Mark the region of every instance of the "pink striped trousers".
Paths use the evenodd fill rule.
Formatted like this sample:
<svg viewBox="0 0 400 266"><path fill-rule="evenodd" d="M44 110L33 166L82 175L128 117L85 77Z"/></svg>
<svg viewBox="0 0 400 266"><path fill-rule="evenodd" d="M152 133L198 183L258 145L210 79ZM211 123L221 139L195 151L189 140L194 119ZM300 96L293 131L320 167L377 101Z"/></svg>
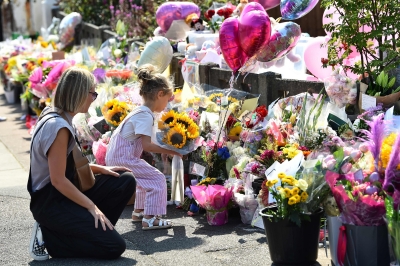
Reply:
<svg viewBox="0 0 400 266"><path fill-rule="evenodd" d="M106 165L111 166L124 166L132 170L137 182L135 205L135 209L144 209L144 215L166 215L167 195L167 189L165 176L157 169L150 165L145 161L139 158L143 151L141 138L131 141L124 139L119 132L123 125L124 121L114 132L107 148L106 159Z"/></svg>

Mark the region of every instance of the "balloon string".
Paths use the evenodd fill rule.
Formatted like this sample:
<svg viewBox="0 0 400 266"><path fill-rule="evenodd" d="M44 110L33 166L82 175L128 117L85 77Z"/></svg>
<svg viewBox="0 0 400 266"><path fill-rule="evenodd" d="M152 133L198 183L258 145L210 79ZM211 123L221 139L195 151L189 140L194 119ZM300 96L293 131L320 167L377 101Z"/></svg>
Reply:
<svg viewBox="0 0 400 266"><path fill-rule="evenodd" d="M231 90L233 88L233 84L237 82L235 82L235 77L233 72L232 71L232 75L229 81L229 85Z"/></svg>

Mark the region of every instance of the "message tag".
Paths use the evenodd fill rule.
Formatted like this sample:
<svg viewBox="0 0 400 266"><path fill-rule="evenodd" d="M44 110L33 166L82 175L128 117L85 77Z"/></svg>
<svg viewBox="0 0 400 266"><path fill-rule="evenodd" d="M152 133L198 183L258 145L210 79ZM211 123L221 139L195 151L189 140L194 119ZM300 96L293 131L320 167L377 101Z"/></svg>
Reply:
<svg viewBox="0 0 400 266"><path fill-rule="evenodd" d="M206 169L207 168L201 165L196 163L190 162L190 173L196 175L200 176L204 176L204 174Z"/></svg>
<svg viewBox="0 0 400 266"><path fill-rule="evenodd" d="M229 101L228 102L228 97L227 96L223 96L221 99L221 105L224 106L228 105Z"/></svg>
<svg viewBox="0 0 400 266"><path fill-rule="evenodd" d="M370 96L366 94L361 94L361 109L366 110L373 107L376 107L376 98L372 96Z"/></svg>

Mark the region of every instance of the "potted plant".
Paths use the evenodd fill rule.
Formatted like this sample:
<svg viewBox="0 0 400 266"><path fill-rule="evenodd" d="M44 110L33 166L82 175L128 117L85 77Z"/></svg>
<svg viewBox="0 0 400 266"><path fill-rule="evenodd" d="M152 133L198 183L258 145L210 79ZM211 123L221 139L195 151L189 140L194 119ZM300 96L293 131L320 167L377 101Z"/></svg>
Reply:
<svg viewBox="0 0 400 266"><path fill-rule="evenodd" d="M372 96L377 96L377 102L382 102L387 106L393 105L392 101L396 101L400 98L400 93L394 95L394 99L380 98L400 91L395 84L395 79L388 74L400 65L400 42L399 38L400 30L400 14L398 11L400 7L400 1L394 1L381 0L361 1L322 0L321 5L325 8L331 8L335 13L339 15L339 22L332 22L324 25L325 30L330 33L331 37L327 44L328 50L328 58L321 60L324 67L341 65L344 69L359 75L362 81L369 86L365 93ZM333 17L333 12L326 17ZM354 62L349 64L349 60Z"/></svg>

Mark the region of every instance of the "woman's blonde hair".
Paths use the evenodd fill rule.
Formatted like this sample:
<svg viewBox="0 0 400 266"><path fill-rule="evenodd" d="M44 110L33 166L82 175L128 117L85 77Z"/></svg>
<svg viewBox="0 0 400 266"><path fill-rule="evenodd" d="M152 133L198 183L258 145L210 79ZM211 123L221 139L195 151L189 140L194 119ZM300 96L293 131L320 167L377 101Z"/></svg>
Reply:
<svg viewBox="0 0 400 266"><path fill-rule="evenodd" d="M95 87L95 77L88 70L80 68L75 67L71 67L64 72L61 76L57 85L56 90L54 101L54 106L64 111L69 112L76 113L86 100L91 89Z"/></svg>
<svg viewBox="0 0 400 266"><path fill-rule="evenodd" d="M160 73L158 73L156 67L150 64L145 64L138 69L137 74L139 80L141 84L140 95L146 100L154 101L158 92L162 91L164 96L168 93L173 92L173 85L171 81Z"/></svg>

